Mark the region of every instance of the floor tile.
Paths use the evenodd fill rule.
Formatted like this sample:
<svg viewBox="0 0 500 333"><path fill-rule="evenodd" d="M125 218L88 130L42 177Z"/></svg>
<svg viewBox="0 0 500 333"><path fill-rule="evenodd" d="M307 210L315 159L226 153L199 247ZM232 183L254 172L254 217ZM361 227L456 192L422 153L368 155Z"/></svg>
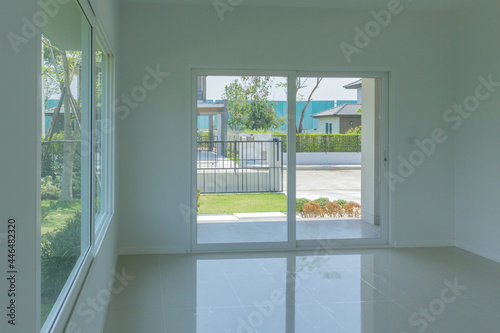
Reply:
<svg viewBox="0 0 500 333"><path fill-rule="evenodd" d="M108 313L107 319L105 324L104 333L140 333L147 332L162 333L166 332L164 318L163 309L150 309L152 310L132 311L123 311Z"/></svg>

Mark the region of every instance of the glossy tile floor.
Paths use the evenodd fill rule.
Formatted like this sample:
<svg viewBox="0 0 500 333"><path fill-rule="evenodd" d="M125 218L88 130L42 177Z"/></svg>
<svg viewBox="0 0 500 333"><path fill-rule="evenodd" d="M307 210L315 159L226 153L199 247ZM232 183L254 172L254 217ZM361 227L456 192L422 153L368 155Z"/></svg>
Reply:
<svg viewBox="0 0 500 333"><path fill-rule="evenodd" d="M391 249L344 251L325 253L303 252L275 252L238 254L120 256L116 269L135 278L110 302L105 333L245 333L255 332L274 333L350 332L411 333L415 332L468 333L500 333L500 265L457 248L425 248L421 249Z"/></svg>

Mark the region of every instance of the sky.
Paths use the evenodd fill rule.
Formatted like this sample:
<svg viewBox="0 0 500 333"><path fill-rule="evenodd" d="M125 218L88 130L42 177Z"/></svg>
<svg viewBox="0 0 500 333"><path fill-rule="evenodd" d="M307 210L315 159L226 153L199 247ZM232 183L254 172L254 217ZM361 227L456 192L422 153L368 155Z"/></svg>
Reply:
<svg viewBox="0 0 500 333"><path fill-rule="evenodd" d="M312 100L357 100L357 95L356 90L342 88L346 85L357 80L359 78L324 78L319 87L315 92ZM207 100L217 99L221 99L225 86L238 78L235 76L207 76ZM286 82L286 78L278 77L271 77L275 87L270 93L269 100L278 101L286 101L286 93L284 89L276 86L276 84ZM300 94L305 96L301 99L306 100L316 83L316 78L308 78L306 85L308 86L300 90Z"/></svg>

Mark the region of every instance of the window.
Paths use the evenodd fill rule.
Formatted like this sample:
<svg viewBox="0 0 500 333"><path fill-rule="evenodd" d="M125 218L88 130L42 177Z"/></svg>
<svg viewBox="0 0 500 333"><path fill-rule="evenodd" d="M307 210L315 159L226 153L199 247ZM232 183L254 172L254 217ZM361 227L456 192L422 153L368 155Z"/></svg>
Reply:
<svg viewBox="0 0 500 333"><path fill-rule="evenodd" d="M113 210L113 178L114 142L113 138L114 128L114 119L112 109L113 94L112 90L113 82L113 59L106 43L102 42L98 33L95 44L95 74L94 99L95 103L94 108L94 122L93 126L94 146L94 207L96 244L100 244L104 235L104 232L111 219Z"/></svg>
<svg viewBox="0 0 500 333"><path fill-rule="evenodd" d="M42 29L42 92L45 123L42 127L41 180L41 208L42 212L41 231L41 316L42 332L59 329L60 322L54 319L70 313L74 304L67 304L71 288L82 281L91 261L91 251L95 244L94 230L99 233L109 220L112 210L112 175L113 141L112 137L113 121L111 103L112 98L111 91L110 52L104 52L103 44L95 41L92 26L76 0L72 0L59 11Z"/></svg>

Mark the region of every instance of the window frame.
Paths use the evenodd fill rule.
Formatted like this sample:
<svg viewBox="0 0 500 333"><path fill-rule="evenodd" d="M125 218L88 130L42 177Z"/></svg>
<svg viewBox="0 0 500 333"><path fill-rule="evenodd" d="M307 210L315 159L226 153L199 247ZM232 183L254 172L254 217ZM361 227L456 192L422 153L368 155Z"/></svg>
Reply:
<svg viewBox="0 0 500 333"><path fill-rule="evenodd" d="M103 87L102 91L103 99L103 105L101 117L106 122L105 129L102 133L102 141L103 149L106 154L101 157L101 171L103 176L102 181L103 186L101 195L104 199L101 205L101 211L98 215L94 206L92 210L94 217L94 254L97 254L114 214L114 210L115 194L114 190L115 176L115 114L114 109L115 65L115 61L112 50L100 24L96 20L95 24L94 45L98 43L102 51L106 66L103 69ZM97 100L94 96L93 101L93 129L97 129L96 122L96 111ZM93 65L94 67L93 84L95 84L96 74L95 67L96 63L94 58ZM96 157L96 145L93 144L93 157L94 164ZM93 131L93 139L95 143L96 131ZM94 202L95 189L92 193L93 204ZM94 173L91 180L95 181L95 175ZM98 47L94 47L93 56ZM91 170L95 173L95 167ZM96 90L94 86L93 94Z"/></svg>
<svg viewBox="0 0 500 333"><path fill-rule="evenodd" d="M65 284L45 323L42 328L38 327L41 333L63 332L70 317L93 261L99 251L114 214L115 196L115 106L113 102L115 98L115 60L113 51L101 25L97 19L89 2L85 0L75 0L80 7L82 15L88 21L90 28L90 61L91 65L88 89L89 89L89 106L90 112L88 121L90 128L89 146L91 150L91 155L87 171L88 189L86 194L88 221L90 225L88 237L88 246L81 254ZM103 204L104 213L96 217L94 204L95 170L95 131L94 133L96 115L95 82L96 69L95 54L97 40L107 59L107 63L105 76L107 80L106 89L102 91L107 95L105 100L106 106L105 119L111 123L106 125L105 138L103 142L107 150L106 162L107 176L104 188L106 200ZM38 296L36 305L38 315L41 310L41 303ZM37 35L39 44L41 44L41 33ZM84 196L82 191L82 212L84 208L83 202ZM41 74L41 61L37 68ZM39 274L36 283L40 283L41 278ZM36 204L40 207L40 195ZM40 88L38 92L40 98L42 93ZM40 262L41 258L39 255L36 261Z"/></svg>
<svg viewBox="0 0 500 333"><path fill-rule="evenodd" d="M190 204L185 211L181 209L191 231L187 234L190 253L226 252L235 251L290 250L317 250L321 240L296 240L296 214L295 210L296 188L296 85L288 85L287 98L287 164L287 206L288 242L273 242L198 244L197 239L197 191L196 166L197 98L197 76L277 76L287 77L288 82L295 82L297 77L372 78L381 80L381 114L383 118L380 122L380 144L378 148L383 156L378 163L380 176L389 171L390 131L389 133L391 99L390 90L391 70L375 70L351 71L332 69L287 69L281 70L275 68L267 70L260 68L229 69L212 66L205 67L191 67L188 76L188 90L187 99L189 124L188 133L189 150L191 158L189 167L191 171L190 188ZM391 211L389 205L391 198L391 193L386 182L381 181L379 192L380 198L380 213L381 237L374 239L345 239L325 240L330 244L334 244L335 248L386 247L390 246L391 224Z"/></svg>

